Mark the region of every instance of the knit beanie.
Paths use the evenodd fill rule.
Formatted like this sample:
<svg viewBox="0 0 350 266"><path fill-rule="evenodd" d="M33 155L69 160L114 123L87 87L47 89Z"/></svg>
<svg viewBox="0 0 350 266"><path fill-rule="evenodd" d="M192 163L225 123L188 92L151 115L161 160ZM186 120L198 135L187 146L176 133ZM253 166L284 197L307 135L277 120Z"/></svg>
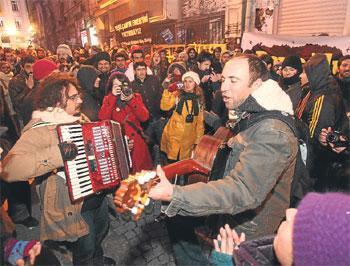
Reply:
<svg viewBox="0 0 350 266"><path fill-rule="evenodd" d="M200 79L197 73L192 71L189 71L185 73L182 77L182 81L183 81L187 78L189 77L192 78L194 82L198 85L200 84Z"/></svg>
<svg viewBox="0 0 350 266"><path fill-rule="evenodd" d="M172 63L169 67L167 72L173 74L175 68L178 68L181 74L181 77L186 71L186 66L184 62L176 62Z"/></svg>
<svg viewBox="0 0 350 266"><path fill-rule="evenodd" d="M94 56L94 60L95 66L97 66L99 61L104 60L109 62L110 64L111 62L110 55L106 52L100 52L95 55Z"/></svg>
<svg viewBox="0 0 350 266"><path fill-rule="evenodd" d="M292 67L298 71L298 74L301 74L303 72L301 60L299 56L297 55L292 55L287 57L286 57L282 64L282 69L287 66Z"/></svg>
<svg viewBox="0 0 350 266"><path fill-rule="evenodd" d="M294 222L293 233L293 251L294 265L298 266L305 265L311 266L316 265L350 265L350 195L339 193L328 193L324 194L310 193L300 202Z"/></svg>
<svg viewBox="0 0 350 266"><path fill-rule="evenodd" d="M12 238L6 242L4 250L4 259L12 265L16 265L16 261L19 259L22 259L29 256L29 251L37 242L36 240L26 241L19 240Z"/></svg>
<svg viewBox="0 0 350 266"><path fill-rule="evenodd" d="M70 56L71 58L72 56L72 52L70 48L67 44L60 44L57 48L56 53L57 55L59 51L60 51Z"/></svg>
<svg viewBox="0 0 350 266"><path fill-rule="evenodd" d="M89 93L93 93L94 88L94 84L98 76L99 72L99 71L92 66L88 65L82 65L78 71L77 74L77 78L79 82L79 84L82 88L84 91L88 91Z"/></svg>
<svg viewBox="0 0 350 266"><path fill-rule="evenodd" d="M33 65L33 75L35 79L35 80L39 81L41 80L50 74L55 70L57 69L57 66L53 61L45 59L39 59L41 60L37 60Z"/></svg>

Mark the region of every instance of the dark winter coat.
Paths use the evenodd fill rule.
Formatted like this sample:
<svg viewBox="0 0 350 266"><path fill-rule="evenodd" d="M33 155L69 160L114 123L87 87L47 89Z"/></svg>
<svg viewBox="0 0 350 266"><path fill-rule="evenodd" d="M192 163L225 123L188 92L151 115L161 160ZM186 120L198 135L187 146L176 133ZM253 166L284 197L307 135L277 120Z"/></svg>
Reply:
<svg viewBox="0 0 350 266"><path fill-rule="evenodd" d="M321 55L316 55L307 62L305 66L305 70L309 83L311 94L301 119L308 124L311 138L313 138L317 140L322 128L326 128L331 127L335 129L339 127L344 110L343 108L339 86L331 75L329 65L325 56Z"/></svg>
<svg viewBox="0 0 350 266"><path fill-rule="evenodd" d="M161 116L160 103L163 91L162 87L160 85L158 78L152 75L147 75L144 81L143 82L139 79L135 77L135 79L132 83L131 85L134 92L139 93L142 97L143 102L147 109L148 109L150 117L149 121L153 121L159 119Z"/></svg>
<svg viewBox="0 0 350 266"><path fill-rule="evenodd" d="M9 85L9 94L10 94L14 109L15 109L16 113L22 117L23 100L31 91L26 84L26 80L28 79L28 76L24 70L22 69L19 74L10 80Z"/></svg>
<svg viewBox="0 0 350 266"><path fill-rule="evenodd" d="M83 91L83 102L81 108L81 112L85 114L91 121L98 121L98 115L100 108L100 106L97 100L94 96L95 91L99 89L98 88L94 88L94 84L98 76L98 72L94 67L85 65L87 66L82 66L77 73L77 78L81 87Z"/></svg>
<svg viewBox="0 0 350 266"><path fill-rule="evenodd" d="M265 266L263 265L269 266L280 265L274 253L273 246L274 236L267 236L244 242L240 245L238 250L234 252L233 257L225 254L216 252L216 251L212 253L212 264L215 266L227 266L231 265L240 266L249 266L254 265Z"/></svg>
<svg viewBox="0 0 350 266"><path fill-rule="evenodd" d="M309 127L310 136L313 141L314 159L316 163L314 163L315 167L311 171L311 175L317 179L316 189L330 189L334 182L331 180L334 173L329 172L333 163L337 162L339 156L328 147L322 147L318 141L319 135L322 129L330 127L334 130L340 130L345 116L345 110L341 96L340 89L336 81L332 76L330 70L326 57L322 55L316 55L309 60L305 66L305 71L309 81L310 95L303 113L301 117L303 121L307 123Z"/></svg>
<svg viewBox="0 0 350 266"><path fill-rule="evenodd" d="M103 99L109 92L107 86L108 81L110 74L111 73L101 73L97 76L100 78L99 88L95 91L94 92L94 97L98 102L101 107L103 100Z"/></svg>
<svg viewBox="0 0 350 266"><path fill-rule="evenodd" d="M299 81L288 86L287 85L286 93L290 96L293 106L293 110L297 110L296 109L300 101L302 93L301 83L300 80Z"/></svg>
<svg viewBox="0 0 350 266"><path fill-rule="evenodd" d="M211 111L212 107L212 102L214 97L215 91L219 89L221 84L221 82L217 81L218 82L213 82L209 79L207 82L203 83L202 82L198 85L202 88L205 100L205 110L210 111ZM198 68L198 66L193 67L193 71L197 73L199 76L201 81L205 75L209 75L211 74L211 70L205 71L203 71Z"/></svg>

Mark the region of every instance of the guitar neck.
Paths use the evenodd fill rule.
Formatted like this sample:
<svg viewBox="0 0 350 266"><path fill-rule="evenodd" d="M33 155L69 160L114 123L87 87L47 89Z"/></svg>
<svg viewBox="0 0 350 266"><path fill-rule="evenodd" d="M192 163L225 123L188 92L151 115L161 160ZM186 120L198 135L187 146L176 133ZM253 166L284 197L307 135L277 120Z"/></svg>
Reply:
<svg viewBox="0 0 350 266"><path fill-rule="evenodd" d="M202 174L207 175L209 174L210 170L202 165L198 162L192 159L189 159L177 162L176 162L172 164L164 166L163 169L168 180L172 180L176 175L182 175L192 173L198 173Z"/></svg>

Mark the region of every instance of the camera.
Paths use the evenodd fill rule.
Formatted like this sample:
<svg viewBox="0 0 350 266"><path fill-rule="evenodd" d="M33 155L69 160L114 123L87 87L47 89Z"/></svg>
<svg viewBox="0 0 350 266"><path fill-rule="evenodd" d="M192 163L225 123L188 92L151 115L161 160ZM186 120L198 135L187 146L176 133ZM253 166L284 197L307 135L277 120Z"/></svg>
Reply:
<svg viewBox="0 0 350 266"><path fill-rule="evenodd" d="M121 90L124 95L125 96L127 97L131 95L133 92L132 88L130 87L128 83L123 83L121 87Z"/></svg>
<svg viewBox="0 0 350 266"><path fill-rule="evenodd" d="M204 71L204 75L210 75L215 74L213 70L213 68L210 68Z"/></svg>
<svg viewBox="0 0 350 266"><path fill-rule="evenodd" d="M185 121L187 122L185 123L192 123L194 119L193 115L192 114L188 114L186 117Z"/></svg>
<svg viewBox="0 0 350 266"><path fill-rule="evenodd" d="M176 82L177 89L181 90L182 88L183 90L184 84L182 82L178 82L177 84Z"/></svg>
<svg viewBox="0 0 350 266"><path fill-rule="evenodd" d="M335 147L348 147L349 145L349 141L347 137L343 135L338 131L333 131L326 134L326 140L329 144L330 143L334 144ZM345 140L341 140L340 137L342 136Z"/></svg>

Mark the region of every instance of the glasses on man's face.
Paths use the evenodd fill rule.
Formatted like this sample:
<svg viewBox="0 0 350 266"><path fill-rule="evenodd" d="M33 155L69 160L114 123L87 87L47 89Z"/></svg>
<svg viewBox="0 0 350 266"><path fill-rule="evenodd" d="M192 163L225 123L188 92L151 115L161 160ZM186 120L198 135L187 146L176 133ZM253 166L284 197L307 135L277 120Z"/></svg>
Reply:
<svg viewBox="0 0 350 266"><path fill-rule="evenodd" d="M76 94L75 94L67 97L67 99L74 101L77 101L78 99L82 99L82 94L80 93Z"/></svg>

